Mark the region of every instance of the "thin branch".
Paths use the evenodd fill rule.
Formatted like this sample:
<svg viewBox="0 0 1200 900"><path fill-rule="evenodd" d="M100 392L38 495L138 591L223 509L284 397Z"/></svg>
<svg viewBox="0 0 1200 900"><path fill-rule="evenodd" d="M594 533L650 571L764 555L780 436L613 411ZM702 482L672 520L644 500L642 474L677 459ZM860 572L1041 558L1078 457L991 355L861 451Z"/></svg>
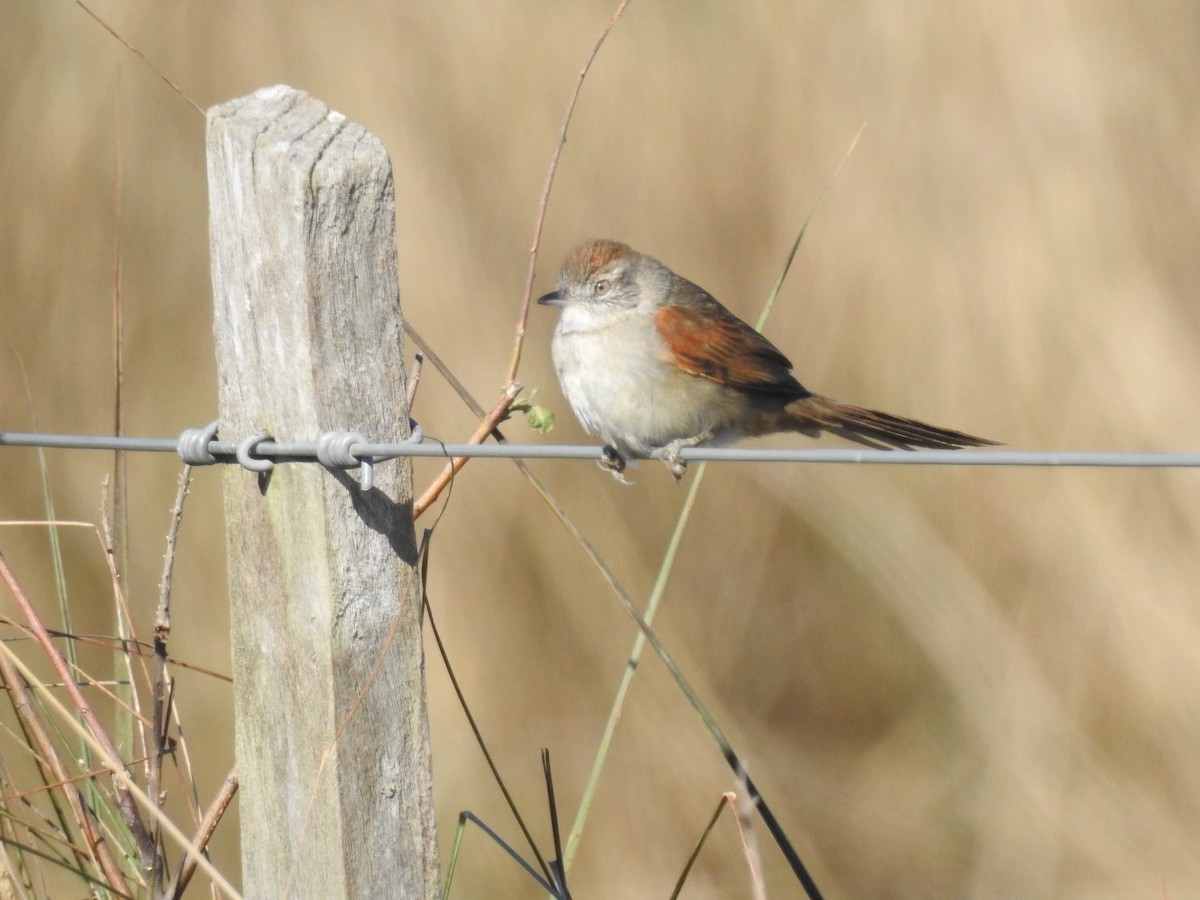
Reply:
<svg viewBox="0 0 1200 900"><path fill-rule="evenodd" d="M447 382L472 413L479 418L483 418L486 414L484 409L471 395L467 389L441 357L415 329L407 318L404 323L405 331L417 345L439 373ZM504 438L497 429L494 433L497 440L503 442Z"/></svg>
<svg viewBox="0 0 1200 900"><path fill-rule="evenodd" d="M231 770L217 795L203 817L192 845L196 854L205 852L208 844L239 787L238 778L235 771ZM165 894L174 900L182 896L197 867L197 856L189 854L185 859L173 882Z"/></svg>
<svg viewBox="0 0 1200 900"><path fill-rule="evenodd" d="M578 75L576 84L568 102L557 144L554 149L539 203L530 250L529 262L524 293L519 313L513 353L505 381L512 382L516 380L523 348L527 322L532 300L533 287L536 276L537 259L549 198L573 113L586 76L603 43L624 12L631 0L621 0L593 46Z"/></svg>
<svg viewBox="0 0 1200 900"><path fill-rule="evenodd" d="M496 405L480 422L475 432L468 441L469 444L479 444L486 440L505 417L520 391L522 386L519 382L512 382L504 391ZM413 505L413 519L418 518L432 505L466 462L469 457L459 456L453 458L433 483Z"/></svg>
<svg viewBox="0 0 1200 900"><path fill-rule="evenodd" d="M181 474L169 525L163 575L160 582L160 593L154 628L153 698L152 705L154 747L148 767L147 782L147 793L153 803L159 804L161 795L162 761L168 747L169 718L166 699L168 678L167 665L167 640L171 631L170 602L177 542L183 515L183 509L191 478L191 466L185 466ZM156 855L156 865L152 874L152 895L158 897L165 872L161 838L155 840L161 851Z"/></svg>
<svg viewBox="0 0 1200 900"><path fill-rule="evenodd" d="M171 630L170 605L174 566L179 531L182 520L184 503L189 491L193 469L186 465L180 475L177 492L169 526L163 574L160 583L160 593L154 628L154 647L157 655L161 643L163 652L162 659L166 659L165 646Z"/></svg>
<svg viewBox="0 0 1200 900"><path fill-rule="evenodd" d="M543 747L542 752L543 771L546 783L551 830L555 851L555 856L550 865L552 869L555 882L560 892L566 900L570 900L570 893L566 885L566 875L563 860L563 851L557 805L554 788L549 749Z"/></svg>
<svg viewBox="0 0 1200 900"><path fill-rule="evenodd" d="M738 775L739 786L742 791L743 800L732 804L735 815L735 821L742 843L751 881L754 900L767 900L761 857L753 826L752 815L759 802L757 793L749 789L746 773L742 770Z"/></svg>
<svg viewBox="0 0 1200 900"><path fill-rule="evenodd" d="M137 657L145 685L150 683L150 676L143 657L130 652L129 646L137 640L133 617L127 602L117 561L117 554L107 495L108 477L104 479L105 493L101 503L100 533L105 552L104 559L108 566L112 586L119 645L114 651L116 669L123 667L126 674L124 684L118 679L109 695L116 703L117 714L114 726L119 738L112 744L118 751L118 758L123 758L118 750L127 741L132 753L135 737L140 745L141 758L148 760L152 752L150 748L152 742L147 739L148 718L141 711L141 694L134 687L133 657ZM157 835L151 834L155 848L161 846ZM148 869L148 862L143 859L143 868ZM134 730L135 719L138 727ZM155 859L159 856L156 848Z"/></svg>
<svg viewBox="0 0 1200 900"><path fill-rule="evenodd" d="M414 356L413 365L407 382L406 395L406 406L411 417L411 412L420 380L424 358L422 354L418 352Z"/></svg>

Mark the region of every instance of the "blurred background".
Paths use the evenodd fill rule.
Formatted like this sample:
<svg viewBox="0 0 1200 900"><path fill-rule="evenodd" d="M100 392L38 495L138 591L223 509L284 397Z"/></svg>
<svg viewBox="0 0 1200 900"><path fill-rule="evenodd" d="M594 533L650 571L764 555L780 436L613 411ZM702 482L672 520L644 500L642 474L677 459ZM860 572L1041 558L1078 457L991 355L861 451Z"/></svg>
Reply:
<svg viewBox="0 0 1200 900"><path fill-rule="evenodd" d="M1189 404L1200 390L1200 7L1193 3L669 3L635 0L601 52L582 93L549 208L536 291L550 290L563 253L586 236L615 237L656 256L753 320L802 224L864 121L864 136L818 210L767 330L812 390L1036 450L1191 451L1200 443L1200 419ZM1194 471L712 465L656 628L714 711L821 887L829 897L1180 897L1200 895L1200 594L1200 484ZM573 80L615 2L139 4L94 0L91 7L203 108L278 82L304 89L380 135L394 159L403 311L486 407L498 396L509 359L539 194ZM104 434L113 431L113 283L119 249L126 338L126 431L168 437L215 417L203 117L73 3L10 4L0 34L0 429ZM538 750L550 748L563 821L570 824L635 627L511 463L478 460L458 477L433 543L429 594L468 700L537 837L549 843ZM641 666L571 879L577 897L666 897L721 793L736 786L717 749L655 658ZM684 495L660 465L643 465L626 488L584 461L534 464L635 597L646 597ZM199 470L185 514L175 582L173 655L229 672L220 475ZM459 810L471 809L512 841L518 837L434 655L428 661L436 797L445 859ZM139 454L130 459L129 595L141 632L151 627L178 460ZM181 671L178 701L206 803L233 761L230 690ZM109 576L93 535L66 533L67 584L79 631L112 632ZM59 517L97 521L110 454L48 450L48 481ZM520 377L559 418L549 438L509 423L515 441L584 441L556 386L547 348L554 314L535 308ZM467 834L455 896L533 897L539 892L480 832ZM749 896L744 857L727 818L703 851L684 897ZM35 451L0 449L0 519L44 517ZM45 529L2 529L0 547L31 593L52 609L53 576ZM460 441L474 429L471 415L427 366L414 413L429 434ZM758 827L770 895L800 894L762 827ZM238 840L231 820L213 849L216 864L236 876ZM419 488L439 467L416 465Z"/></svg>

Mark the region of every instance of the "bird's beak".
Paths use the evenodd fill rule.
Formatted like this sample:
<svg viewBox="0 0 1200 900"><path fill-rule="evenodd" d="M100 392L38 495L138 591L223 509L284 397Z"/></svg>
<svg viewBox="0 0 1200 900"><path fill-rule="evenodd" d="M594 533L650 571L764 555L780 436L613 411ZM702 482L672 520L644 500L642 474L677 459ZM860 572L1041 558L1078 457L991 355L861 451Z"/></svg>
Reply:
<svg viewBox="0 0 1200 900"><path fill-rule="evenodd" d="M557 306L564 306L569 301L561 292L556 290L540 297L537 301L538 305Z"/></svg>

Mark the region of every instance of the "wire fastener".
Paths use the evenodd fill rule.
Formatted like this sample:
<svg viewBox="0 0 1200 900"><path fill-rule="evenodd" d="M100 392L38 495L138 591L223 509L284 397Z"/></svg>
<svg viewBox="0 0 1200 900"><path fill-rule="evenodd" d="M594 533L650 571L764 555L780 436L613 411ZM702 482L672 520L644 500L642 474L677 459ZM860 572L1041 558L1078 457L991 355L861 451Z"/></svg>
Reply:
<svg viewBox="0 0 1200 900"><path fill-rule="evenodd" d="M218 458L210 452L209 446L216 438L221 420L217 419L202 428L190 428L182 432L177 442L177 452L179 456L186 465L194 466L212 465L218 463Z"/></svg>
<svg viewBox="0 0 1200 900"><path fill-rule="evenodd" d="M256 432L243 439L238 445L236 451L236 460L247 470L260 473L272 470L275 466L275 461L259 456L252 456L260 444L274 440L267 432Z"/></svg>

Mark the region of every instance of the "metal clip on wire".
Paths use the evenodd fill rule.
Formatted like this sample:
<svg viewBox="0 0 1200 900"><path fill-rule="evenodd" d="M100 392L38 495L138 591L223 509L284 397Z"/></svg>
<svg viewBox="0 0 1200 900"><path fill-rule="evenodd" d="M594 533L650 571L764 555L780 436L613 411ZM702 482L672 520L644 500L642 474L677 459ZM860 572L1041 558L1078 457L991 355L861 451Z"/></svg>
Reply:
<svg viewBox="0 0 1200 900"><path fill-rule="evenodd" d="M209 446L216 438L220 422L218 418L202 428L190 428L181 433L177 446L177 453L185 464L189 466L199 466L216 464L219 460L209 451Z"/></svg>
<svg viewBox="0 0 1200 900"><path fill-rule="evenodd" d="M374 465L391 457L356 456L351 449L356 445L369 443L366 437L357 432L341 431L330 431L320 436L317 441L317 459L322 465L332 468L350 469L360 467L360 488L365 491L373 489L373 475ZM410 419L410 436L403 443L412 444L420 444L423 440L423 429L415 420Z"/></svg>
<svg viewBox="0 0 1200 900"><path fill-rule="evenodd" d="M329 431L319 436L316 443L316 459L324 466L331 468L350 469L361 466L360 479L360 488L366 492L373 487L373 458L368 457L359 458L350 451L354 445L367 443L366 437L360 433L347 431Z"/></svg>
<svg viewBox="0 0 1200 900"><path fill-rule="evenodd" d="M367 438L359 432L343 431L331 431L323 434L316 440L316 460L328 468L347 469L360 468L359 484L362 490L369 491L373 486L374 464L394 457L359 456L352 452L356 445L369 445ZM185 430L178 439L176 450L183 462L190 466L211 465L221 461L209 448L217 439L219 420L215 420L204 427ZM273 460L255 455L259 445L275 440L265 432L257 432L238 442L235 454L237 462L247 470L260 473L270 471L276 465ZM423 430L419 423L410 418L410 434L403 444L420 444L423 440Z"/></svg>
<svg viewBox="0 0 1200 900"><path fill-rule="evenodd" d="M268 472L274 468L275 464L273 460L252 455L261 443L273 440L271 436L265 432L256 432L243 439L238 445L236 451L236 460L247 470L258 473Z"/></svg>

